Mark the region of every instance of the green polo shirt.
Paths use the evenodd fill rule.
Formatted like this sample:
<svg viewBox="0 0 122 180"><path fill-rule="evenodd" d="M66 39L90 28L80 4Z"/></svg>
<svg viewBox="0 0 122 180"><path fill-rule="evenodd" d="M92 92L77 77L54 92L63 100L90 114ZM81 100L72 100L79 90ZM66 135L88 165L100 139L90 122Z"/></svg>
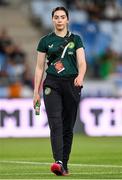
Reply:
<svg viewBox="0 0 122 180"><path fill-rule="evenodd" d="M74 34L74 37L69 44L64 57L62 60L62 62L65 68L62 72L58 73L57 73L53 64L59 59L60 59L62 53L58 52L57 51L59 46L63 43L64 39L64 37L57 36L54 32L51 33L41 38L37 47L37 51L46 53L47 55L47 60L50 61L52 62L49 66L48 65L47 71L46 69L47 74L51 74L57 76L68 77L79 74L78 73L76 57L76 50L79 48L85 47L83 45L83 43L81 39L80 36ZM52 61L52 59L50 59L52 53L55 54L53 61L53 62Z"/></svg>

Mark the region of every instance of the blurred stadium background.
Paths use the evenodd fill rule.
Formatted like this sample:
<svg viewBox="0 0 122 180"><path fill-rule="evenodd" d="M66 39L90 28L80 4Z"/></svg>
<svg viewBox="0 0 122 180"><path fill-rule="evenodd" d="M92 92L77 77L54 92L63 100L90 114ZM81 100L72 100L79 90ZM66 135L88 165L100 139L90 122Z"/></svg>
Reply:
<svg viewBox="0 0 122 180"><path fill-rule="evenodd" d="M34 140L24 139L15 140L10 138L22 138L49 137L49 131L47 119L42 98L42 103L40 116L35 116L34 113L32 104L33 90L34 72L36 63L36 48L40 38L42 36L53 30L51 19L51 10L57 6L64 6L69 9L70 17L70 22L69 29L73 32L79 34L83 40L85 48L88 68L84 83L84 87L82 91L82 97L79 108L76 125L75 124L74 132L80 136L76 135L76 142L79 143L80 137L84 147L82 153L86 152L85 157L87 156L86 161L72 158L72 162L92 163L88 161L93 152L98 154L97 160L92 159L94 163L109 164L111 163L120 165L117 173L119 174L122 165L120 156L122 148L120 145L122 139L117 137L109 140L106 136L122 136L122 51L122 0L54 0L0 0L0 139L0 158L4 160L9 159L31 160L28 158L24 158L23 154L18 148L16 152L16 146L24 147L20 144L24 142L27 151L26 145L29 145L32 141L31 153L26 152L27 157L33 155L36 150L34 147L41 148L41 144L48 141L47 139L41 140L35 139L36 143L34 145ZM117 155L115 161L104 161L109 153L111 151L110 155L113 157L114 153ZM99 156L103 155L104 149L106 149L106 155L102 160L98 162ZM37 158L33 159L36 161L46 161L46 157L42 159ZM99 136L98 139L93 140L88 136ZM74 153L77 157L77 148L74 148ZM96 142L103 145L97 147ZM12 153L11 152L15 152L16 159ZM101 139L101 136L105 136L105 139ZM91 146L91 154L88 152ZM89 169L90 172L95 170L93 169ZM43 146L47 149L48 149L48 146ZM3 172L5 172L5 168L3 167ZM115 178L120 177L122 176L115 176ZM19 158L23 155L23 159ZM78 153L78 155L85 155ZM105 172L109 174L109 171ZM0 176L4 178L6 176ZM7 148L11 151L6 150ZM39 147L39 142L41 143Z"/></svg>

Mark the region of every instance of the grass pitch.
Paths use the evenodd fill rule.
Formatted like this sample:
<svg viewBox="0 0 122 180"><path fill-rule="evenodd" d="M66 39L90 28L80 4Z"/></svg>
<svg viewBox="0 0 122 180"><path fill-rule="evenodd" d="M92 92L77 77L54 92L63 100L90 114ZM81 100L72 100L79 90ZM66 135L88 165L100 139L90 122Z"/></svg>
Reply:
<svg viewBox="0 0 122 180"><path fill-rule="evenodd" d="M50 165L53 161L50 143L50 141L48 138L18 139L11 138L9 139L0 139L0 179L122 179L122 137L90 137L79 135L75 135L74 138L72 152L70 158L69 165L70 175L63 177L56 176L50 172Z"/></svg>

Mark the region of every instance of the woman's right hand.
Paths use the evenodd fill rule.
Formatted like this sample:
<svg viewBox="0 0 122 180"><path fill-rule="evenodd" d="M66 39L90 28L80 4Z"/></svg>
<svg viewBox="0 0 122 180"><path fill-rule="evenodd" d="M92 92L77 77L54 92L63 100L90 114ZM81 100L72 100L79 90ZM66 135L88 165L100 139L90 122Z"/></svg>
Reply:
<svg viewBox="0 0 122 180"><path fill-rule="evenodd" d="M37 100L39 104L41 104L40 101L40 97L39 93L34 93L33 98L33 106L35 110L36 101L37 103Z"/></svg>

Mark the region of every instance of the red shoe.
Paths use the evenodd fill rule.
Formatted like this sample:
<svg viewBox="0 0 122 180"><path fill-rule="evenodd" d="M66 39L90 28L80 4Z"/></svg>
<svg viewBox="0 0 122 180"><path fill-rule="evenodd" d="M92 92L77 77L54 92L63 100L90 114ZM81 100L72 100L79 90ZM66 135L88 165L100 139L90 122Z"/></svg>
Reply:
<svg viewBox="0 0 122 180"><path fill-rule="evenodd" d="M66 176L67 174L65 170L64 169L62 164L58 162L54 163L51 165L51 172L52 172L58 176Z"/></svg>

